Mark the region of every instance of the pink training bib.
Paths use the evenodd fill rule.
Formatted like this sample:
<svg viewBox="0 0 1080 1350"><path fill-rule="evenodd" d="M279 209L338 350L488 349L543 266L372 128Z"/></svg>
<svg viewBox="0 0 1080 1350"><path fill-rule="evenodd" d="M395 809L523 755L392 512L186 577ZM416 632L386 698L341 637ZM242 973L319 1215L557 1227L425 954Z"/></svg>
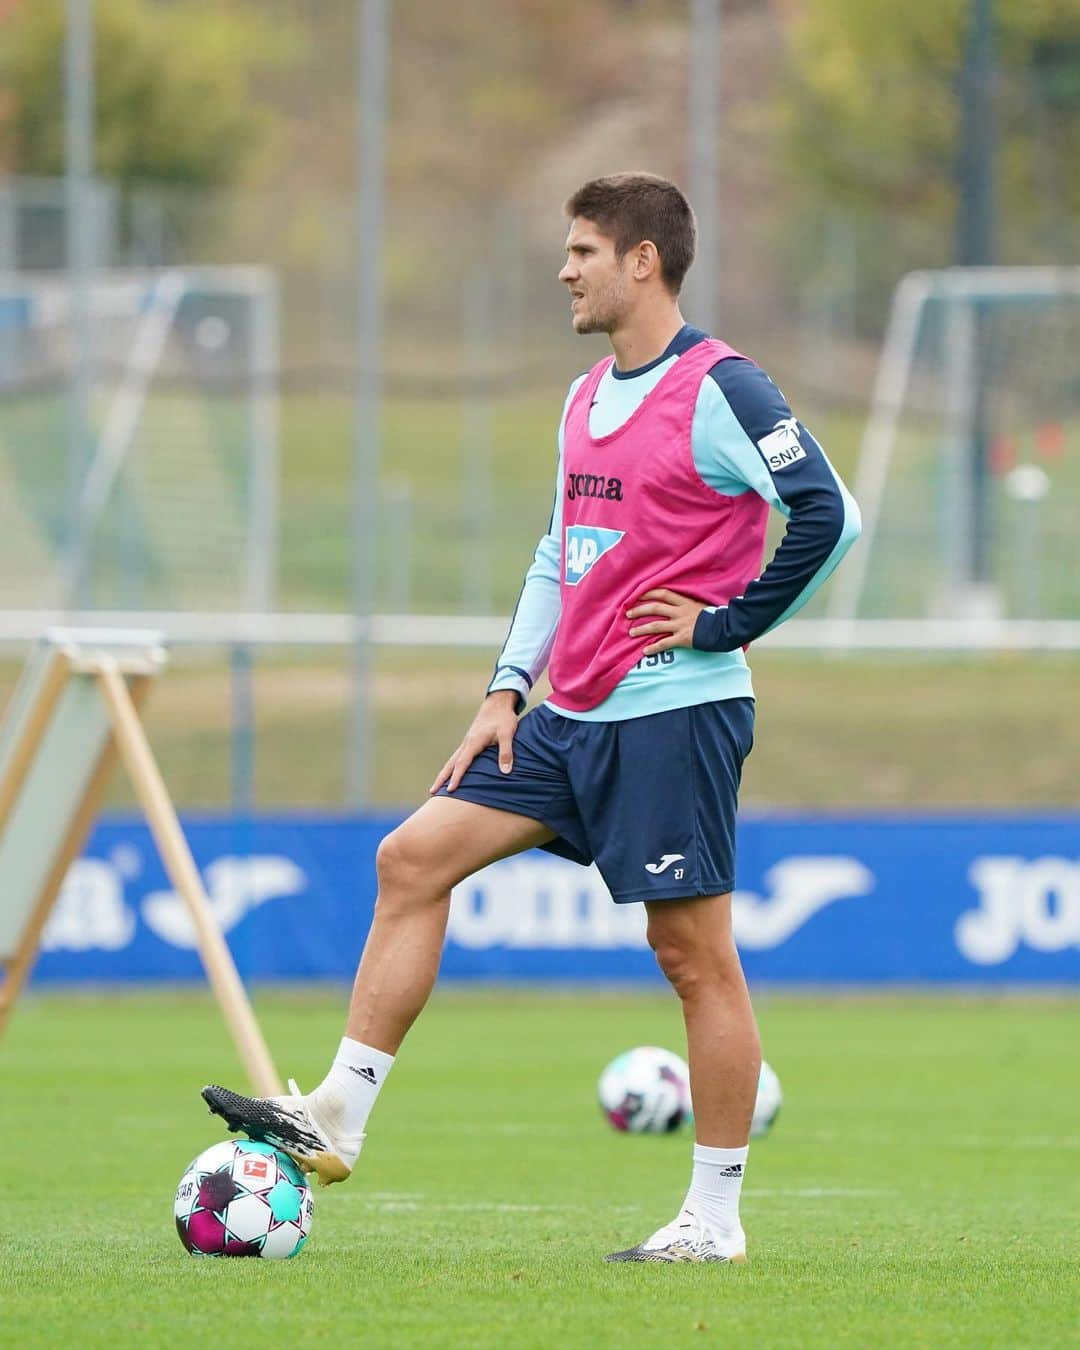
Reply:
<svg viewBox="0 0 1080 1350"><path fill-rule="evenodd" d="M584 713L601 703L640 658L651 637L630 638L626 610L648 590L662 586L712 605L722 605L742 593L761 570L768 506L752 489L739 496L723 496L702 482L694 463L691 440L693 416L702 380L718 361L740 356L724 342L708 338L681 354L624 424L603 438L590 435L587 418L600 380L614 362L611 356L592 368L569 407L563 434L563 542L561 572L561 616L549 665L554 704Z"/></svg>

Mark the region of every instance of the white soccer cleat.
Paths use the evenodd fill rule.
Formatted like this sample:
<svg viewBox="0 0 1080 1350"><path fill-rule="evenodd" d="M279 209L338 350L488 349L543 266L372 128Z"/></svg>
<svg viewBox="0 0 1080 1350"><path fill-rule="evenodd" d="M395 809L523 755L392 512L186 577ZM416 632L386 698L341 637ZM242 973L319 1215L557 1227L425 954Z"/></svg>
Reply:
<svg viewBox="0 0 1080 1350"><path fill-rule="evenodd" d="M745 1235L741 1228L720 1234L709 1234L691 1211L684 1210L674 1221L663 1227L638 1246L622 1251L611 1253L604 1258L606 1262L700 1263L720 1263L741 1264L746 1262Z"/></svg>
<svg viewBox="0 0 1080 1350"><path fill-rule="evenodd" d="M347 1180L358 1157L365 1135L346 1136L338 1127L343 1106L332 1086L324 1086L312 1094L301 1094L294 1080L289 1080L290 1095L261 1098L249 1098L215 1085L205 1087L201 1094L211 1111L224 1119L230 1131L242 1131L253 1139L267 1143L287 1153L305 1172L317 1174L320 1185Z"/></svg>

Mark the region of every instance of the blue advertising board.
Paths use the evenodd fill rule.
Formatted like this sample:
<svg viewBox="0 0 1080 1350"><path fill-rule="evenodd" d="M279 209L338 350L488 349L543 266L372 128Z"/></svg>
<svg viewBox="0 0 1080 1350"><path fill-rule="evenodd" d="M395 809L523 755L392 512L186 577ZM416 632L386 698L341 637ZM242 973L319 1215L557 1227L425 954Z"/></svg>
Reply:
<svg viewBox="0 0 1080 1350"><path fill-rule="evenodd" d="M1080 985L1080 819L1073 817L810 817L747 815L739 827L739 887L733 901L736 933L750 982L825 984ZM397 818L310 818L288 814L250 819L188 817L184 825L212 903L243 977L256 980L351 980L374 909L374 849ZM652 982L660 979L645 939L642 905L614 906L598 874L539 851L491 865L453 893L443 978L475 981ZM46 928L35 983L180 981L203 978L184 904L170 887L143 822L110 817L96 827L83 858L72 867Z"/></svg>

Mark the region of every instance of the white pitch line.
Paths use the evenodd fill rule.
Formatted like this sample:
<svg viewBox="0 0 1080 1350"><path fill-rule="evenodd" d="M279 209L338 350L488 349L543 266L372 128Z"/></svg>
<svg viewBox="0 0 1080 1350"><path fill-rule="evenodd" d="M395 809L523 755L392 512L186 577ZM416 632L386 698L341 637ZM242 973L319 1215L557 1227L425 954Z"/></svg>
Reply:
<svg viewBox="0 0 1080 1350"><path fill-rule="evenodd" d="M773 1188L748 1188L743 1189L742 1195L753 1198L797 1198L804 1199L827 1198L855 1198L878 1197L896 1193L887 1189L831 1187Z"/></svg>
<svg viewBox="0 0 1080 1350"><path fill-rule="evenodd" d="M1080 1149L1080 1136L1019 1136L1013 1135L993 1136L976 1134L941 1136L937 1146L957 1146L967 1148L1031 1148ZM840 1143L847 1145L871 1142L880 1143L879 1136L866 1132L819 1130L815 1131L798 1131L799 1142Z"/></svg>
<svg viewBox="0 0 1080 1350"><path fill-rule="evenodd" d="M474 1213L563 1214L587 1212L584 1207L575 1205L521 1204L498 1202L441 1203L422 1201L378 1201L361 1199L360 1203L366 1209L380 1213Z"/></svg>
<svg viewBox="0 0 1080 1350"><path fill-rule="evenodd" d="M460 1124L453 1127L454 1134L465 1135L501 1135L551 1137L564 1137L580 1133L579 1127L509 1122L490 1122ZM412 1122L397 1127L399 1133L432 1134L445 1135L447 1128L443 1123Z"/></svg>
<svg viewBox="0 0 1080 1350"><path fill-rule="evenodd" d="M596 1207L571 1204L516 1203L488 1201L468 1202L436 1202L427 1200L423 1194L380 1192L369 1195L353 1192L341 1198L347 1201L356 1201L365 1208L380 1213L407 1213L430 1212L448 1213L567 1214L594 1212ZM747 1198L842 1199L876 1198L896 1193L887 1189L834 1187L746 1188L743 1193ZM623 1205L616 1207L604 1207L607 1212L615 1214L633 1214L640 1211L640 1205Z"/></svg>
<svg viewBox="0 0 1080 1350"><path fill-rule="evenodd" d="M484 1201L476 1202L430 1202L423 1193L407 1192L375 1192L368 1194L353 1191L342 1196L337 1202L357 1202L366 1208L382 1212L403 1212L436 1211L440 1212L553 1213L588 1213L590 1208L582 1205ZM632 1204L605 1208L612 1214L633 1214L639 1212L641 1206Z"/></svg>
<svg viewBox="0 0 1080 1350"><path fill-rule="evenodd" d="M1012 1150L1019 1148L1075 1149L1080 1148L1080 1137L1031 1136L1027 1137L1020 1136L996 1137L990 1136L970 1135L957 1137L952 1141L965 1147L980 1148L1008 1148ZM947 1137L937 1141L939 1145L949 1142Z"/></svg>

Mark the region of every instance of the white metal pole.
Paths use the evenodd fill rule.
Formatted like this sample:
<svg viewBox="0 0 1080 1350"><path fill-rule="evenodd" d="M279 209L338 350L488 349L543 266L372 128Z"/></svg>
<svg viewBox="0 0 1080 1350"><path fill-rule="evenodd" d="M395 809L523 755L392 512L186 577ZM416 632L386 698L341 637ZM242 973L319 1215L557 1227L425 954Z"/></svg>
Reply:
<svg viewBox="0 0 1080 1350"><path fill-rule="evenodd" d="M94 138L93 0L67 0L64 71L65 127L65 197L66 263L71 291L74 343L69 391L68 426L68 575L72 580L71 607L83 608L86 567L82 557L90 541L85 538L80 507L83 480L89 460L92 384L90 362L92 345L90 293L94 256L94 200L92 190Z"/></svg>
<svg viewBox="0 0 1080 1350"><path fill-rule="evenodd" d="M687 302L690 320L714 334L717 317L718 251L718 133L719 53L721 20L720 0L690 0L691 19L688 124L689 196L697 218L698 235L696 260Z"/></svg>
<svg viewBox="0 0 1080 1350"><path fill-rule="evenodd" d="M250 366L251 448L248 559L248 603L251 610L272 610L276 602L278 550L279 408L279 305L276 279L268 277L265 289L253 292L251 305Z"/></svg>
<svg viewBox="0 0 1080 1350"><path fill-rule="evenodd" d="M971 449L975 428L977 398L979 322L975 305L960 298L945 303L944 338L945 342L944 361L946 376L946 437L944 479L941 507L943 511L943 591L938 600L940 616L965 615L974 578L973 560L975 549L976 514L975 487L971 473Z"/></svg>
<svg viewBox="0 0 1080 1350"><path fill-rule="evenodd" d="M389 51L388 0L360 0L357 15L357 187L356 210L357 343L353 483L353 597L357 622L353 669L353 703L346 788L350 805L361 808L369 799L373 775L372 658L371 629L378 565L378 503L381 466L384 160Z"/></svg>

